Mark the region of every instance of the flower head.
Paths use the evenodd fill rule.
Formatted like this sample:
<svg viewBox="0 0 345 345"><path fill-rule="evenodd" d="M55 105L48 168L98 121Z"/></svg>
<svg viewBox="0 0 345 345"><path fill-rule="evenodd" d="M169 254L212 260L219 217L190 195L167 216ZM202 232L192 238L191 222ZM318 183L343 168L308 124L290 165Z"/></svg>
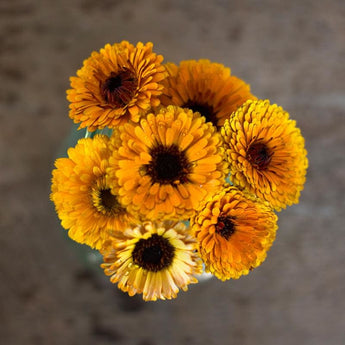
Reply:
<svg viewBox="0 0 345 345"><path fill-rule="evenodd" d="M70 102L70 116L76 123L80 123L80 128L88 127L89 132L106 127L113 128L130 120L136 122L150 107L159 105L159 96L162 92L162 81L166 75L165 68L161 64L163 57L152 52L152 42L144 44L140 42L135 47L126 41L112 45L108 44L98 52L93 52L91 56L84 61L84 65L77 73L77 77L71 77L71 89L67 91L67 98Z"/></svg>
<svg viewBox="0 0 345 345"><path fill-rule="evenodd" d="M118 287L131 296L142 293L145 301L154 301L158 299L168 299L175 298L180 288L186 292L189 284L198 282L194 276L201 273L202 266L200 258L196 254L195 247L196 243L194 239L190 237L184 224L168 221L156 223L147 222L122 232L114 232L111 239L101 252L105 262L101 265L106 275L111 276L111 282L118 283Z"/></svg>
<svg viewBox="0 0 345 345"><path fill-rule="evenodd" d="M117 180L119 185L119 195L121 203L127 207L130 212L138 213L145 219L188 219L200 205L204 201L222 187L227 171L227 165L224 160L221 136L215 130L211 123L205 123L205 119L190 110L172 106L162 108L155 114L151 113L138 124L126 124L115 131L112 140L114 153L110 159L110 166L108 170L109 182Z"/></svg>
<svg viewBox="0 0 345 345"><path fill-rule="evenodd" d="M276 105L270 105L269 101L257 100L259 101L248 101L227 119L221 132L225 142L228 159L230 163L231 180L233 184L254 194L260 198L268 201L275 210L279 211L287 206L298 202L299 197L304 185L308 163L304 142L300 129L296 127L296 122L290 119L288 113Z"/></svg>
<svg viewBox="0 0 345 345"><path fill-rule="evenodd" d="M173 104L181 107L185 107L198 112L209 121L219 128L224 124L225 119L242 104L249 99L257 99L250 92L250 87L245 82L238 78L230 75L230 69L218 63L213 63L205 59L196 61L192 60L182 61L179 66L169 63L165 65L169 75L164 82L165 87L161 99L163 105Z"/></svg>
<svg viewBox="0 0 345 345"><path fill-rule="evenodd" d="M218 278L222 280L226 280L231 278L236 279L243 275L248 274L250 270L260 265L266 257L266 253L274 241L277 227L277 217L268 204L243 193L235 187L228 187L208 201L204 209L197 214L191 221L192 232L198 242L199 250L200 255L205 265L206 270L212 273Z"/></svg>
<svg viewBox="0 0 345 345"><path fill-rule="evenodd" d="M53 170L51 199L55 204L56 210L59 217L64 228L69 230L69 236L74 240L80 243L86 244L99 250L108 238L110 231L117 230L122 230L135 220L119 202L116 190L116 186L112 184L112 191L106 181L105 175L109 157L111 152L109 149L109 137L97 135L92 139L80 139L75 147L68 150L68 158L58 158L55 163L56 169Z"/></svg>

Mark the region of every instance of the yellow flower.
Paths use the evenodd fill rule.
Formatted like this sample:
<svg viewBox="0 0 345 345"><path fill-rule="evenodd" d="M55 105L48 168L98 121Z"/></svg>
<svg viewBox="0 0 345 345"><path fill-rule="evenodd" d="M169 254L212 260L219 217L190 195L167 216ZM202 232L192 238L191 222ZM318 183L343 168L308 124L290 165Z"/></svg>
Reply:
<svg viewBox="0 0 345 345"><path fill-rule="evenodd" d="M240 276L248 274L250 270L258 266L265 260L267 251L271 246L275 238L277 227L277 217L268 204L243 193L235 187L228 187L223 191L214 196L206 205L204 209L197 214L191 221L192 232L198 242L200 255L204 262L206 271L210 272L223 281L229 279L238 279Z"/></svg>
<svg viewBox="0 0 345 345"><path fill-rule="evenodd" d="M174 106L169 106L165 108L161 108L156 115L151 113L138 124L126 124L115 131L112 140L114 153L110 159L110 167L107 171L110 185L117 178L119 186L119 196L121 203L127 207L129 211L137 213L147 220L166 219L188 219L203 202L221 188L225 179L225 175L228 171L224 156L221 137L211 123L206 123L204 118L188 109L184 109Z"/></svg>
<svg viewBox="0 0 345 345"><path fill-rule="evenodd" d="M105 274L109 276L112 283L118 283L118 287L131 296L142 293L145 301L154 301L158 299L168 299L175 298L180 288L186 292L190 283L197 283L197 279L193 276L201 273L202 266L201 261L195 250L196 241L188 235L184 224L168 221L156 223L147 222L122 232L115 232L108 243L101 252L104 258L104 262L101 266L104 270Z"/></svg>
<svg viewBox="0 0 345 345"><path fill-rule="evenodd" d="M230 117L225 123L221 131L225 142L228 159L230 163L231 180L233 184L254 194L260 198L268 201L275 210L279 211L287 206L298 202L300 193L304 186L308 162L304 145L304 139L301 134L300 129L296 127L296 122L290 119L288 113L276 105L270 105L269 101L260 100L256 101L248 101L234 113Z"/></svg>
<svg viewBox="0 0 345 345"><path fill-rule="evenodd" d="M250 87L245 82L238 78L230 75L230 69L218 63L213 63L205 59L196 61L192 60L182 61L179 66L169 63L165 65L168 72L169 76L164 82L165 87L161 99L163 105L173 104L182 107L186 107L198 112L202 115L206 117L206 121L209 121L219 128L224 124L225 119L242 104L249 99L257 99L250 92Z"/></svg>
<svg viewBox="0 0 345 345"><path fill-rule="evenodd" d="M85 60L83 66L77 73L77 77L70 78L72 88L67 91L67 99L71 102L69 115L76 123L80 123L80 128L88 127L89 132L106 127L113 128L130 120L138 123L140 118L150 107L159 105L159 97L163 87L161 83L166 75L165 68L161 64L163 57L152 52L153 46L151 42L144 44L140 42L135 47L126 41L112 45L108 44L98 52L93 52L91 56Z"/></svg>
<svg viewBox="0 0 345 345"><path fill-rule="evenodd" d="M97 135L92 139L80 139L75 147L68 150L68 158L58 158L55 163L56 169L53 170L52 175L51 199L55 204L56 210L62 225L65 229L69 229L68 235L77 242L89 245L93 248L100 249L109 236L109 232L115 230L122 230L135 220L118 201L116 186L112 185L112 191L106 181L105 175L109 157L111 153L109 149L109 137Z"/></svg>

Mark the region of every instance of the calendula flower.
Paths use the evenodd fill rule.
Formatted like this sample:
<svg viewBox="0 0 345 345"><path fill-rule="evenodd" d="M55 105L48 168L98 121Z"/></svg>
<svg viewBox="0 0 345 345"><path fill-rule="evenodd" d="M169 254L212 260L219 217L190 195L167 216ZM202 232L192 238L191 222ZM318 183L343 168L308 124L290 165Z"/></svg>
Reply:
<svg viewBox="0 0 345 345"><path fill-rule="evenodd" d="M116 190L116 185L112 184L112 190L107 183L105 176L108 165L108 160L111 153L109 149L109 137L98 135L93 138L80 139L75 147L68 150L68 158L58 158L55 163L56 169L53 170L52 175L51 199L55 204L56 210L62 225L65 229L69 230L68 234L74 240L80 243L87 244L93 248L100 249L109 236L109 232L115 230L122 230L135 220L119 202Z"/></svg>
<svg viewBox="0 0 345 345"><path fill-rule="evenodd" d="M164 82L165 87L161 99L163 105L173 104L182 107L186 107L198 112L209 121L219 128L224 124L225 119L242 104L249 99L257 99L250 92L250 87L242 80L234 76L230 75L230 69L225 67L221 64L211 62L205 58L197 61L193 60L182 61L179 66L169 63L165 65L169 75Z"/></svg>
<svg viewBox="0 0 345 345"><path fill-rule="evenodd" d="M231 180L233 184L254 194L270 203L275 210L279 211L287 206L298 202L300 193L304 186L308 162L304 145L304 139L300 131L296 126L296 122L289 118L289 114L277 105L270 105L269 101L260 100L256 101L248 101L227 119L221 131L227 148L227 154L230 164Z"/></svg>
<svg viewBox="0 0 345 345"><path fill-rule="evenodd" d="M202 269L201 261L195 251L196 241L188 235L185 225L181 223L166 221L157 223L147 222L122 232L114 232L111 239L101 252L105 261L101 266L104 270L105 274L109 276L112 283L118 283L118 287L131 296L142 293L145 301L154 301L158 299L170 299L175 298L180 289L186 291L189 284L198 282L194 274L200 274Z"/></svg>
<svg viewBox="0 0 345 345"><path fill-rule="evenodd" d="M126 41L112 45L108 44L98 52L93 52L89 58L85 60L82 68L77 71L77 77L70 78L72 88L67 91L67 98L70 102L70 111L69 115L76 123L80 123L80 128L88 127L89 132L106 127L113 128L130 120L136 122L150 107L159 105L159 97L163 87L161 83L166 75L165 68L161 64L163 57L152 52L153 46L151 42L144 44L140 42L135 47Z"/></svg>
<svg viewBox="0 0 345 345"><path fill-rule="evenodd" d="M206 205L191 221L192 232L198 242L199 250L200 255L205 265L205 269L210 272L223 281L229 279L237 279L262 263L266 257L267 250L270 248L275 238L277 227L277 217L272 210L269 204L246 194L234 187L229 187L224 190L213 197Z"/></svg>
<svg viewBox="0 0 345 345"><path fill-rule="evenodd" d="M142 218L152 220L161 219L188 219L200 205L204 201L222 187L227 171L227 165L224 159L224 152L220 135L211 123L205 123L205 119L197 113L174 106L169 106L165 108L161 108L156 114L151 113L137 124L126 124L115 131L112 140L114 153L110 159L110 166L108 170L109 182L117 180L119 185L119 196L121 203L127 207L130 212L138 213Z"/></svg>

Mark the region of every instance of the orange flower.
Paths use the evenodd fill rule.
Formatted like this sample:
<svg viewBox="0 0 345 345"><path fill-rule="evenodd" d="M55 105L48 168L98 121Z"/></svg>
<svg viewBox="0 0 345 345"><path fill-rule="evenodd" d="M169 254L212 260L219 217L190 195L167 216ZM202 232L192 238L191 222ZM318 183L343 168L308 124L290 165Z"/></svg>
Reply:
<svg viewBox="0 0 345 345"><path fill-rule="evenodd" d="M234 113L230 117L225 123L221 131L225 143L228 160L230 164L231 180L233 184L254 194L260 198L268 201L275 210L279 211L287 206L298 202L300 193L304 186L308 162L304 145L304 139L295 121L291 120L288 113L276 105L270 105L269 101L257 100L259 101L248 101Z"/></svg>
<svg viewBox="0 0 345 345"><path fill-rule="evenodd" d="M222 280L226 280L231 278L236 279L243 275L248 274L250 270L260 265L266 257L266 253L271 246L275 238L277 227L277 217L267 203L265 203L251 196L245 194L234 187L229 187L214 196L206 205L191 221L192 232L198 242L200 255L205 264L206 270L213 274L218 278Z"/></svg>
<svg viewBox="0 0 345 345"><path fill-rule="evenodd" d="M136 47L126 41L112 45L108 44L99 52L95 52L85 61L83 66L77 73L77 77L70 77L72 89L67 91L67 99L71 102L69 115L76 123L80 123L80 128L88 127L89 132L106 127L113 128L130 120L138 123L140 118L150 107L159 105L159 97L164 87L160 84L166 75L165 68L161 64L163 57L152 52L153 46L151 42L144 44L139 42Z"/></svg>
<svg viewBox="0 0 345 345"><path fill-rule="evenodd" d="M107 172L110 186L113 180L118 180L120 201L127 207L130 212L137 213L145 219L188 219L203 202L221 188L228 170L224 159L221 136L217 133L211 123L205 123L205 119L189 110L169 105L167 108L162 108L155 114L150 114L138 124L127 124L114 131L112 140L114 153L110 159L110 167Z"/></svg>
<svg viewBox="0 0 345 345"><path fill-rule="evenodd" d="M75 147L68 150L68 158L61 158L57 159L55 164L56 168L53 171L51 200L55 203L56 210L59 217L64 228L69 230L68 235L77 242L89 245L93 248L100 249L109 236L109 232L116 230L122 230L135 220L118 201L117 190L113 183L111 191L106 181L105 175L109 157L111 153L109 149L109 137L97 135L92 139L80 139Z"/></svg>
<svg viewBox="0 0 345 345"><path fill-rule="evenodd" d="M182 61L179 66L169 63L165 65L168 72L169 76L164 82L164 89L161 97L161 101L163 105L173 104L181 107L185 107L198 112L209 121L219 128L224 124L225 119L242 104L249 99L257 99L250 92L250 87L245 82L238 78L230 75L230 69L218 63L213 63L208 60L203 59L198 61L192 60Z"/></svg>

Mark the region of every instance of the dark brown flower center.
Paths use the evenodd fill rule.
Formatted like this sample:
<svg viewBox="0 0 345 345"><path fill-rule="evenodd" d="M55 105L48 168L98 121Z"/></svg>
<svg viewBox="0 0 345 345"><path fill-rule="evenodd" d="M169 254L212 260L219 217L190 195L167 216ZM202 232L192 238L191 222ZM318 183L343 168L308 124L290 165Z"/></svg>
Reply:
<svg viewBox="0 0 345 345"><path fill-rule="evenodd" d="M272 157L273 154L269 151L268 147L263 143L254 143L249 146L249 148L247 152L247 159L256 169L261 170L266 170L268 167L271 161Z"/></svg>
<svg viewBox="0 0 345 345"><path fill-rule="evenodd" d="M218 218L216 226L215 224L216 233L220 234L221 236L227 240L229 239L231 235L235 232L235 226L233 222L233 218L228 216L221 216L219 217Z"/></svg>
<svg viewBox="0 0 345 345"><path fill-rule="evenodd" d="M101 94L104 100L109 104L113 105L117 107L122 107L129 103L135 94L136 89L138 85L137 80L133 72L126 68L124 68L117 73L111 72L110 76L103 82L100 83Z"/></svg>
<svg viewBox="0 0 345 345"><path fill-rule="evenodd" d="M113 215L119 215L125 212L126 210L121 205L118 201L117 197L116 196L112 194L110 189L105 188L98 191L96 189L93 199L94 206L96 207L98 211L104 214Z"/></svg>
<svg viewBox="0 0 345 345"><path fill-rule="evenodd" d="M134 249L132 253L133 262L144 269L153 272L157 272L165 268L170 266L173 260L175 251L174 247L170 243L167 239L157 234L153 234L150 238L146 239L140 239L136 244Z"/></svg>
<svg viewBox="0 0 345 345"><path fill-rule="evenodd" d="M205 104L198 102L189 100L186 104L185 103L182 107L188 108L192 110L194 112L198 112L203 116L206 118L206 122L212 122L214 126L217 126L218 119L217 118L213 108L211 105Z"/></svg>
<svg viewBox="0 0 345 345"><path fill-rule="evenodd" d="M107 210L111 210L118 205L118 203L116 197L111 193L110 189L103 189L105 190L101 190L100 193L99 198L100 196L100 202L103 207Z"/></svg>
<svg viewBox="0 0 345 345"><path fill-rule="evenodd" d="M157 182L160 184L171 184L184 183L188 181L188 175L190 171L190 165L184 152L179 150L176 145L166 146L159 144L154 147L150 150L150 154L152 158L150 163L145 166L146 174L150 176L153 183Z"/></svg>

